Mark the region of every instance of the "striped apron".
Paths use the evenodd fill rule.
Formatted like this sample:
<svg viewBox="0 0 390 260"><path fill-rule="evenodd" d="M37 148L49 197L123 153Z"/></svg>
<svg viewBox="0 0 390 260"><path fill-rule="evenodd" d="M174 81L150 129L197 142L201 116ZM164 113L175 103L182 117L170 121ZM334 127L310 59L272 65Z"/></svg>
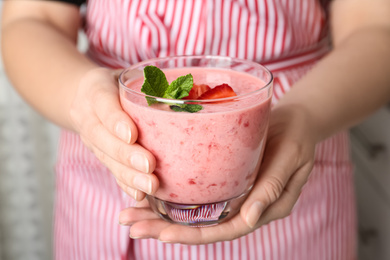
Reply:
<svg viewBox="0 0 390 260"><path fill-rule="evenodd" d="M231 241L195 246L176 244L165 244L153 239L133 240L129 238L129 228L118 225L118 215L121 210L134 204L133 200L121 191L110 173L82 143L78 135L63 130L60 141L57 171L54 235L55 259L73 260L126 259L156 260L161 259L193 259L206 260L210 259L297 260L347 260L356 259L356 224L352 169L350 161L348 137L346 133L340 133L317 145L315 164L310 177L291 215L283 219L274 221L241 238ZM284 95L294 83L309 71L318 60L329 51L326 1L310 0L89 0L86 12L86 32L90 43L88 55L100 65L113 68L123 68L149 58L188 54L201 54L224 55L253 60L266 65L275 75L274 103Z"/></svg>

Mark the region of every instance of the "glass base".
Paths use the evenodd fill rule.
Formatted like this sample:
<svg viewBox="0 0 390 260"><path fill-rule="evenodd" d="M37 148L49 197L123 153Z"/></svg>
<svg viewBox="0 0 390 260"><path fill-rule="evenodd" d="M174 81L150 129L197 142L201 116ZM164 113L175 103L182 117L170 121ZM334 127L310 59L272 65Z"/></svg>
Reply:
<svg viewBox="0 0 390 260"><path fill-rule="evenodd" d="M238 213L242 204L250 191L247 192L237 197L235 197L229 200L206 204L180 204L167 201L164 201L152 196L147 196L150 205L154 212L158 214L163 219L172 223L196 227L204 227L218 224L229 219Z"/></svg>

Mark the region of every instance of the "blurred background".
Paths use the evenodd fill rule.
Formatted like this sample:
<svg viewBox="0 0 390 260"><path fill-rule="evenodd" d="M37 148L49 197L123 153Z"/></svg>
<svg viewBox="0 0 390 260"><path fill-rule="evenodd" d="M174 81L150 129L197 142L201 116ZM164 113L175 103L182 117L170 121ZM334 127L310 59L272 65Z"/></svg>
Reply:
<svg viewBox="0 0 390 260"><path fill-rule="evenodd" d="M51 259L52 223L52 211L54 183L54 167L59 129L46 121L29 107L12 88L5 75L2 64L0 62L0 260L47 260ZM0 1L0 12L2 3Z"/></svg>
<svg viewBox="0 0 390 260"><path fill-rule="evenodd" d="M54 197L54 169L59 129L47 121L31 109L16 93L7 79L0 59L0 260L52 260L51 246L52 240L52 208ZM359 260L390 260L390 105L384 107L364 122L351 130L352 155L354 160L356 171L355 179L358 204L359 230ZM82 51L86 46L85 38L81 37L79 47Z"/></svg>

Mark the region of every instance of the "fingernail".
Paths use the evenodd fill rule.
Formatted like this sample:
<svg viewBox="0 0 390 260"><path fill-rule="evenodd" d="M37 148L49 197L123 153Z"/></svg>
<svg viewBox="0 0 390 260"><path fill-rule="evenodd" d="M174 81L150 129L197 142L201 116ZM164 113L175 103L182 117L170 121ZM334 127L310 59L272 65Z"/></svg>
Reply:
<svg viewBox="0 0 390 260"><path fill-rule="evenodd" d="M135 189L128 187L126 188L126 192L136 200L138 200L139 196L139 191Z"/></svg>
<svg viewBox="0 0 390 260"><path fill-rule="evenodd" d="M115 130L118 137L127 143L130 143L131 135L131 133L129 125L125 122L121 122L123 121L117 123L116 128Z"/></svg>
<svg viewBox="0 0 390 260"><path fill-rule="evenodd" d="M144 237L138 236L134 236L130 233L129 237L132 239L141 239Z"/></svg>
<svg viewBox="0 0 390 260"><path fill-rule="evenodd" d="M247 213L246 218L247 225L252 228L254 227L259 219L264 207L262 203L258 201L257 201L252 204Z"/></svg>
<svg viewBox="0 0 390 260"><path fill-rule="evenodd" d="M152 184L149 178L144 174L139 174L135 176L133 182L134 186L135 186L142 191L148 194L150 194L152 191Z"/></svg>
<svg viewBox="0 0 390 260"><path fill-rule="evenodd" d="M172 244L172 242L167 240L164 240L160 238L158 238L159 241L163 243L170 244Z"/></svg>
<svg viewBox="0 0 390 260"><path fill-rule="evenodd" d="M131 223L128 219L126 215L125 216L122 212L119 214L118 221L119 225L126 226L132 225L131 224Z"/></svg>
<svg viewBox="0 0 390 260"><path fill-rule="evenodd" d="M149 171L149 163L145 156L143 154L139 153L135 153L131 155L130 160L131 165L137 170L143 172L148 173Z"/></svg>

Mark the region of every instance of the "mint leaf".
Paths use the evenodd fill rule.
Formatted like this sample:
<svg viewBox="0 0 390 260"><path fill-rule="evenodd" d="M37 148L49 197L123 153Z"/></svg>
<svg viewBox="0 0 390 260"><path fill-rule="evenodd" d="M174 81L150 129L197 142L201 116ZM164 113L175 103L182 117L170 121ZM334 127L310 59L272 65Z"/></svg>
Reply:
<svg viewBox="0 0 390 260"><path fill-rule="evenodd" d="M147 95L158 97L163 97L169 85L164 73L158 68L154 66L146 66L144 69L144 82L142 86L141 91ZM147 101L148 101L148 105L150 105L157 102L154 98L146 97Z"/></svg>
<svg viewBox="0 0 390 260"><path fill-rule="evenodd" d="M144 69L144 81L140 91L147 95L149 95L146 98L149 105L160 102L154 98L150 96L159 97L169 99L181 99L189 95L189 93L193 86L193 77L190 73L184 76L180 76L169 84L163 71L158 68L154 66L146 66ZM174 104L167 102L163 102L169 105L171 109L177 112L188 112L193 113L199 111L204 108L200 105L194 104Z"/></svg>
<svg viewBox="0 0 390 260"><path fill-rule="evenodd" d="M203 109L204 108L200 105L192 104L184 104L180 105L171 105L170 108L175 111L178 112L187 112L194 113L199 111Z"/></svg>
<svg viewBox="0 0 390 260"><path fill-rule="evenodd" d="M167 89L163 97L165 98L174 99L181 99L189 95L189 93L193 86L193 78L191 74L186 74L188 75L178 77L177 79L171 82L171 83Z"/></svg>

